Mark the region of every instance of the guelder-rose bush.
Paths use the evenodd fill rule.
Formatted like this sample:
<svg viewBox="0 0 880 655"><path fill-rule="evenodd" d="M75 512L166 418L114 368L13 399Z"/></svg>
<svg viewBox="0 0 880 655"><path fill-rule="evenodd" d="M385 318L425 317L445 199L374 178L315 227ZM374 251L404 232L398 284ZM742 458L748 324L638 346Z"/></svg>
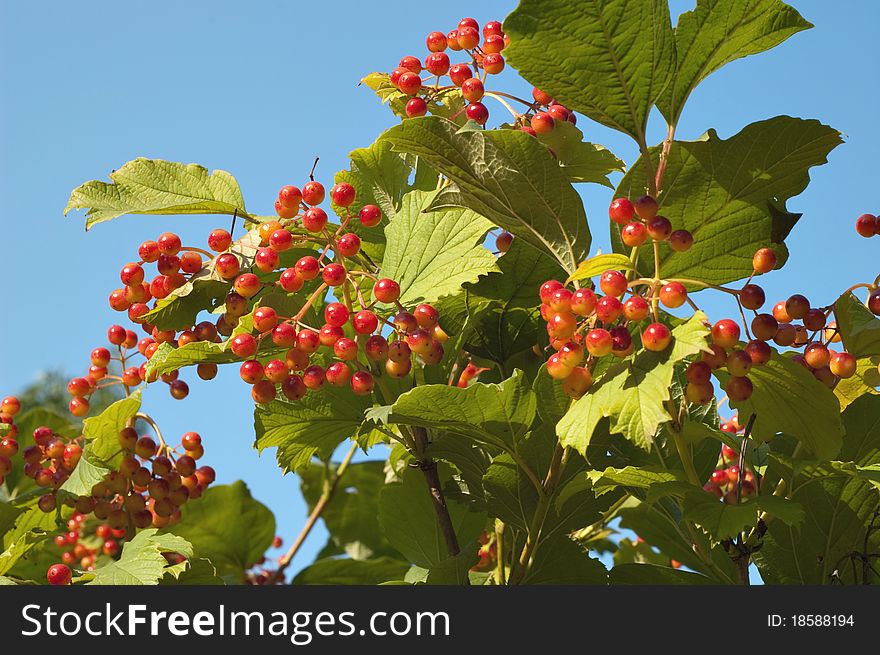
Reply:
<svg viewBox="0 0 880 655"><path fill-rule="evenodd" d="M726 140L711 129L696 142L675 139L683 105L703 78L735 59L767 50L812 25L779 0L701 0L672 26L665 0L602 1L526 0L502 23L464 18L450 31L430 31L422 53L411 38L396 68L363 79L401 121L351 156L351 165L330 180L312 173L279 189L272 217L250 213L231 174L162 160L137 159L73 191L67 210L84 209L87 229L126 214L169 215L154 239L132 247L108 303L120 316L90 357L86 374L69 380L70 417L3 399L0 449L2 582L14 584L269 584L279 582L314 521L322 518L331 536L316 561L295 576L295 583L528 584L747 584L752 563L767 583L858 584L876 582L880 542L880 397L880 281L839 279L840 297L818 299L806 285L783 298L767 298L761 282L787 261L786 239L802 218L786 206L841 141L840 132L815 120L779 116L751 124ZM266 559L266 549L282 546L270 511L251 497L244 483L218 486L204 455L224 445L191 431L179 438L164 434L143 403L159 386L181 401L192 383L212 381L223 364L238 367L242 381L241 411L254 411L256 450L274 449L282 473L297 473L312 516L285 556ZM583 140L592 120L631 136L642 154L628 166L604 147ZM623 172L607 214L588 222L577 184L603 184ZM192 214L231 215L196 244L183 243L172 226ZM649 145L645 124L656 106L669 128L662 144ZM93 415L90 396L104 387L119 387L125 397ZM710 293L727 300L727 314L710 317L699 307ZM866 212L855 223L862 238L879 234L880 220ZM590 230L610 229L612 252L597 253ZM529 97L518 98L507 81L518 74L534 87ZM385 458L352 463L357 449Z"/></svg>

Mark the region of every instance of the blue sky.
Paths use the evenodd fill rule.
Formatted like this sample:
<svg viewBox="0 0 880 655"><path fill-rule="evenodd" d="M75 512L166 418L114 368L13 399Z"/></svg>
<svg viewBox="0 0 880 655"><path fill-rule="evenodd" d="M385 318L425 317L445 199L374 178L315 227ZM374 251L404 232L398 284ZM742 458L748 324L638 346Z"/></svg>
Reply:
<svg viewBox="0 0 880 655"><path fill-rule="evenodd" d="M0 395L15 391L49 368L77 371L86 366L90 349L103 344L106 327L118 319L105 302L123 263L136 258L137 244L173 228L190 244L201 246L212 227L229 225L227 217L124 217L85 233L81 215L61 216L71 189L89 179L104 179L111 170L138 156L197 163L231 172L240 182L249 211L268 215L280 185L305 182L314 156L321 156L317 177L328 182L336 170L346 167L348 151L367 145L396 119L357 81L372 70L391 70L403 54L424 55L424 36L434 29L449 31L462 16L501 20L516 2L373 3L344 1L313 3L271 1L109 2L98 0L86 4L0 2L0 196L3 202L0 271L3 281L3 319L0 328ZM831 154L829 164L813 170L808 190L788 203L791 210L805 213L788 242L793 254L784 269L762 279L770 300L798 291L826 304L851 283L875 278L878 241L858 238L852 226L859 213L880 211L876 193L878 140L875 27L880 16L880 4L866 0L851 0L845 4L801 0L790 3L817 26L770 52L731 64L700 85L685 110L677 137L692 140L712 126L726 139L750 122L782 114L821 120L844 132L846 142ZM178 404L160 387L146 396L149 410L172 436L196 429L206 439L206 461L217 469L219 482L246 479L255 496L273 508L288 544L305 518L296 477L279 475L271 451L259 458L252 448L252 416L248 390L229 369L211 384L192 384L190 398ZM597 247L608 250L606 210L611 190L591 185L581 189ZM636 155L628 138L581 118L579 124L590 140L607 146L630 163ZM325 534L317 529L293 567L307 564L324 542ZM699 302L716 318L734 309L709 296ZM505 89L529 93L512 72L502 75ZM666 132L657 114L651 120L651 140L658 143ZM694 4L674 1L674 15ZM489 106L496 118L504 109Z"/></svg>

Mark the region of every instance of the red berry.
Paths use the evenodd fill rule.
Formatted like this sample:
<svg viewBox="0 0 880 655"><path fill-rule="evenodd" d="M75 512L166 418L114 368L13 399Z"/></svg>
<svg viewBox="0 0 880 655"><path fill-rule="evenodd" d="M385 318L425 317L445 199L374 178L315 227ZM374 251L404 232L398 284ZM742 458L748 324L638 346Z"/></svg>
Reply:
<svg viewBox="0 0 880 655"><path fill-rule="evenodd" d="M706 362L699 360L689 364L686 370L686 377L689 383L698 384L705 384L709 382L711 377L711 368Z"/></svg>
<svg viewBox="0 0 880 655"><path fill-rule="evenodd" d="M238 273L240 269L240 264L238 258L231 253L224 253L215 258L214 264L216 272L225 280L233 279Z"/></svg>
<svg viewBox="0 0 880 655"><path fill-rule="evenodd" d="M772 357L772 350L766 342L758 339L750 340L744 349L744 351L750 358L753 365L762 365L767 363Z"/></svg>
<svg viewBox="0 0 880 655"><path fill-rule="evenodd" d="M305 281L295 268L287 268L280 274L278 283L285 292L294 293L302 289Z"/></svg>
<svg viewBox="0 0 880 655"><path fill-rule="evenodd" d="M563 287L562 283L556 280L548 280L542 284L539 290L539 296L542 302L548 303L554 291Z"/></svg>
<svg viewBox="0 0 880 655"><path fill-rule="evenodd" d="M444 75L448 72L450 65L450 60L448 55L443 52L434 52L427 57L425 61L425 68L433 75L440 76Z"/></svg>
<svg viewBox="0 0 880 655"><path fill-rule="evenodd" d="M447 38L445 34L441 32L435 31L430 33L429 33L426 39L426 44L429 51L433 53L441 52L447 48ZM400 65L403 65L402 61Z"/></svg>
<svg viewBox="0 0 880 655"><path fill-rule="evenodd" d="M559 121L567 121L570 113L568 109L563 106L559 104L552 104L547 108L547 113L555 119Z"/></svg>
<svg viewBox="0 0 880 655"><path fill-rule="evenodd" d="M366 371L356 371L351 377L350 382L353 392L357 395L367 395L371 393L374 387L374 380L372 375Z"/></svg>
<svg viewBox="0 0 880 655"><path fill-rule="evenodd" d="M586 288L582 288L577 290L572 294L570 302L570 309L576 314L580 316L588 316L594 312L598 300L595 294L591 289Z"/></svg>
<svg viewBox="0 0 880 655"><path fill-rule="evenodd" d="M397 81L397 86L401 92L407 95L413 96L417 94L421 88L421 80L420 76L414 73L408 71L401 74Z"/></svg>
<svg viewBox="0 0 880 655"><path fill-rule="evenodd" d="M343 362L335 362L326 369L325 375L327 382L334 386L340 387L344 386L349 382L351 375L351 370L348 365Z"/></svg>
<svg viewBox="0 0 880 655"><path fill-rule="evenodd" d="M261 283L258 277L252 273L243 273L236 278L233 286L236 293L244 298L250 298L257 294L261 287Z"/></svg>
<svg viewBox="0 0 880 655"><path fill-rule="evenodd" d="M145 241L139 246L138 253L139 257L146 263L152 263L158 260L160 253L158 243L154 241Z"/></svg>
<svg viewBox="0 0 880 655"><path fill-rule="evenodd" d="M383 278L376 282L373 289L373 296L378 302L387 303L394 303L400 296L401 291L397 282L388 278Z"/></svg>
<svg viewBox="0 0 880 655"><path fill-rule="evenodd" d="M829 366L832 373L837 376L844 379L852 377L856 373L857 362L855 357L847 352L843 352L831 351L830 361Z"/></svg>
<svg viewBox="0 0 880 655"><path fill-rule="evenodd" d="M636 321L641 321L647 317L650 308L648 303L642 296L632 296L624 302L622 307L624 316L629 320Z"/></svg>
<svg viewBox="0 0 880 655"><path fill-rule="evenodd" d="M635 208L631 201L626 198L616 198L611 203L609 207L609 217L612 221L621 225L625 225L632 220L635 213Z"/></svg>
<svg viewBox="0 0 880 655"><path fill-rule="evenodd" d="M746 400L752 395L753 387L751 380L747 377L737 377L733 376L729 378L725 389L731 402L741 402Z"/></svg>
<svg viewBox="0 0 880 655"><path fill-rule="evenodd" d="M420 117L426 115L428 107L424 99L417 97L413 97L408 100L405 106L405 113L409 118Z"/></svg>
<svg viewBox="0 0 880 655"><path fill-rule="evenodd" d="M371 310L361 310L354 315L352 323L356 333L365 335L372 334L378 327L379 322L377 317Z"/></svg>
<svg viewBox="0 0 880 655"><path fill-rule="evenodd" d="M310 232L315 233L321 232L329 221L326 212L319 207L311 207L304 212L302 219L303 227Z"/></svg>
<svg viewBox="0 0 880 655"><path fill-rule="evenodd" d="M325 322L336 327L340 327L346 324L350 314L347 308L344 304L337 302L329 303L325 308L324 313Z"/></svg>
<svg viewBox="0 0 880 655"><path fill-rule="evenodd" d="M785 301L785 310L788 316L794 320L802 319L810 309L810 304L808 299L804 296L800 294L794 294Z"/></svg>
<svg viewBox="0 0 880 655"><path fill-rule="evenodd" d="M482 102L472 102L466 106L466 115L469 120L472 120L481 125L483 125L487 122L489 115L488 110Z"/></svg>
<svg viewBox="0 0 880 655"><path fill-rule="evenodd" d="M856 222L856 230L858 234L864 237L869 238L877 234L878 226L877 217L871 214L864 214L859 216Z"/></svg>
<svg viewBox="0 0 880 655"><path fill-rule="evenodd" d="M278 200L284 208L298 211L302 200L302 192L298 187L291 185L284 185L279 191L278 196Z"/></svg>
<svg viewBox="0 0 880 655"><path fill-rule="evenodd" d="M237 335L231 339L231 343L230 347L232 351L237 357L244 358L250 357L256 353L258 344L255 338L249 334L246 333Z"/></svg>
<svg viewBox="0 0 880 655"><path fill-rule="evenodd" d="M314 181L310 181L305 184L302 189L302 196L305 203L312 206L320 204L324 200L325 192L323 185L321 183Z"/></svg>
<svg viewBox="0 0 880 655"><path fill-rule="evenodd" d="M647 229L644 223L640 222L629 222L621 230L621 239L624 244L629 247L635 247L644 244L647 239L648 233Z"/></svg>
<svg viewBox="0 0 880 655"><path fill-rule="evenodd" d="M761 248L754 253L753 260L753 268L756 273L761 274L768 273L776 267L777 259L775 252L769 248Z"/></svg>
<svg viewBox="0 0 880 655"><path fill-rule="evenodd" d="M333 346L334 354L340 359L346 361L356 360L358 347L357 342L347 337L342 337L337 339Z"/></svg>
<svg viewBox="0 0 880 655"><path fill-rule="evenodd" d="M284 252L291 248L293 244L293 235L285 229L280 229L273 232L272 233L269 238L269 245L272 250L279 253Z"/></svg>
<svg viewBox="0 0 880 655"><path fill-rule="evenodd" d="M601 328L596 328L589 331L584 338L584 344L591 356L600 357L610 354L613 346L613 338L609 331Z"/></svg>
<svg viewBox="0 0 880 655"><path fill-rule="evenodd" d="M254 262L255 266L261 271L266 273L271 272L278 266L280 260L279 257L278 252L270 248L260 248L255 255Z"/></svg>
<svg viewBox="0 0 880 655"><path fill-rule="evenodd" d="M602 296L597 302L595 311L596 315L601 321L607 325L614 323L622 314L623 310L621 301L616 296Z"/></svg>
<svg viewBox="0 0 880 655"><path fill-rule="evenodd" d="M755 284L747 284L740 290L739 297L740 301L743 307L747 309L756 310L763 306L766 299L765 294L762 288Z"/></svg>
<svg viewBox="0 0 880 655"><path fill-rule="evenodd" d="M670 344L672 337L671 333L668 327L661 323L652 323L646 328L642 334L642 341L643 345L647 350L659 352L666 349Z"/></svg>
<svg viewBox="0 0 880 655"><path fill-rule="evenodd" d="M343 265L336 263L332 263L325 266L322 272L322 279L328 286L335 287L341 285L345 280L347 276L347 271Z"/></svg>
<svg viewBox="0 0 880 655"><path fill-rule="evenodd" d="M331 192L331 202L336 205L343 207L348 207L354 202L356 194L356 190L351 184L344 182L333 185Z"/></svg>
<svg viewBox="0 0 880 655"><path fill-rule="evenodd" d="M503 231L496 237L495 244L496 250L500 253L505 253L509 251L513 241L513 235L509 232Z"/></svg>
<svg viewBox="0 0 880 655"><path fill-rule="evenodd" d="M654 241L665 241L670 238L672 231L672 226L669 220L663 216L656 216L652 219L648 221L647 228L648 233Z"/></svg>
<svg viewBox="0 0 880 655"><path fill-rule="evenodd" d="M740 329L737 323L730 319L723 319L718 321L713 325L711 333L713 343L723 348L729 348L735 345L739 341L740 333Z"/></svg>
<svg viewBox="0 0 880 655"><path fill-rule="evenodd" d="M676 308L682 306L685 302L687 298L687 291L683 284L673 281L663 286L660 290L659 295L659 299L662 304L669 308Z"/></svg>
<svg viewBox="0 0 880 655"><path fill-rule="evenodd" d="M315 279L320 271L320 264L316 258L312 256L305 256L300 258L295 265L295 269L302 278L303 280L307 281Z"/></svg>
<svg viewBox="0 0 880 655"><path fill-rule="evenodd" d="M449 71L449 75L452 81L456 86L460 86L468 79L472 78L473 74L470 67L466 64L455 64L450 67Z"/></svg>
<svg viewBox="0 0 880 655"><path fill-rule="evenodd" d="M552 104L553 100L552 96L541 90L536 87L533 87L532 94L533 98L538 105L542 105L546 106Z"/></svg>
<svg viewBox="0 0 880 655"><path fill-rule="evenodd" d="M336 342L338 340L344 336L344 332L341 327L324 324L318 332L318 336L320 344L327 347L332 347Z"/></svg>
<svg viewBox="0 0 880 655"><path fill-rule="evenodd" d="M416 57L412 56L405 56L401 58L399 64L399 68L402 68L414 73L418 74L421 72L422 68L420 60Z"/></svg>
<svg viewBox="0 0 880 655"><path fill-rule="evenodd" d="M491 74L498 74L504 70L505 62L503 55L496 53L490 53L483 56L482 66L486 73ZM569 118L567 113L566 113L565 119Z"/></svg>
<svg viewBox="0 0 880 655"><path fill-rule="evenodd" d="M382 361L388 358L389 352L389 345L385 337L378 335L374 335L367 340L364 346L364 350L367 358L372 361Z"/></svg>
<svg viewBox="0 0 880 655"><path fill-rule="evenodd" d="M694 242L692 234L686 230L674 230L669 236L669 244L671 249L676 252L684 252L690 249Z"/></svg>
<svg viewBox="0 0 880 655"><path fill-rule="evenodd" d="M47 572L47 579L50 585L57 586L65 586L71 584L72 578L72 573L70 568L63 564L57 564L50 566Z"/></svg>
<svg viewBox="0 0 880 655"><path fill-rule="evenodd" d="M655 199L650 196L646 195L637 199L634 204L634 208L639 217L646 221L652 220L657 214L659 207Z"/></svg>
<svg viewBox="0 0 880 655"><path fill-rule="evenodd" d="M600 276L599 283L600 288L607 296L619 296L623 294L627 287L627 282L626 278L620 271L612 270L607 270Z"/></svg>
<svg viewBox="0 0 880 655"><path fill-rule="evenodd" d="M282 394L289 400L294 401L301 399L306 394L307 390L302 377L298 375L290 375L282 382L281 387Z"/></svg>
<svg viewBox="0 0 880 655"><path fill-rule="evenodd" d="M374 227L380 223L382 216L380 208L375 205L369 204L362 207L359 213L359 219L362 225L366 227Z"/></svg>
<svg viewBox="0 0 880 655"><path fill-rule="evenodd" d="M554 119L548 113L540 112L534 115L530 120L530 127L538 134L546 134L552 131L555 125Z"/></svg>
<svg viewBox="0 0 880 655"><path fill-rule="evenodd" d="M179 252L182 245L180 237L174 233L166 232L157 239L157 243L160 253L168 255L175 255Z"/></svg>
<svg viewBox="0 0 880 655"><path fill-rule="evenodd" d="M482 99L485 91L483 83L477 78L469 78L462 83L461 88L463 97L470 102L475 102Z"/></svg>
<svg viewBox="0 0 880 655"><path fill-rule="evenodd" d="M128 263L121 269L120 278L124 285L131 285L140 284L144 279L144 270L138 263Z"/></svg>
<svg viewBox="0 0 880 655"><path fill-rule="evenodd" d="M480 35L476 28L466 26L462 27L460 24L457 33L457 43L464 49L474 49L480 42Z"/></svg>

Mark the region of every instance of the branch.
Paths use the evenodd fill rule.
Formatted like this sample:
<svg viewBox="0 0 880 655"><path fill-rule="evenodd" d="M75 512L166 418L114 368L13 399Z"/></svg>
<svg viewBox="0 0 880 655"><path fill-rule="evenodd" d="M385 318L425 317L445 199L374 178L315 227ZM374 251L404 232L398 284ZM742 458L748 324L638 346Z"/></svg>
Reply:
<svg viewBox="0 0 880 655"><path fill-rule="evenodd" d="M335 472L319 498L301 531L287 553L279 559L279 565L267 584L275 584L283 578L284 572L291 562L332 499L338 486L339 481L347 469L358 447L357 443L353 443L351 448Z"/></svg>
<svg viewBox="0 0 880 655"><path fill-rule="evenodd" d="M457 556L460 552L460 547L442 489L436 462L425 455L429 442L426 428L414 426L411 429L414 437L417 460L416 464L423 473L429 490L433 506L440 529L443 534L449 556Z"/></svg>

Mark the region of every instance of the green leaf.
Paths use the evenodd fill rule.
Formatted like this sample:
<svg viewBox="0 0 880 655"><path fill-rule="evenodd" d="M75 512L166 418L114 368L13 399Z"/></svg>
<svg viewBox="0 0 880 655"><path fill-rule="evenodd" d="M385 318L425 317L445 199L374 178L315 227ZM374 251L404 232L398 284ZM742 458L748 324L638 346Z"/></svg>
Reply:
<svg viewBox="0 0 880 655"><path fill-rule="evenodd" d="M122 454L122 450L118 438L119 433L128 426L140 409L141 405L141 391L138 389L129 396L113 403L97 416L86 418L83 424L83 434L87 441L92 455L98 460L110 465L118 464Z"/></svg>
<svg viewBox="0 0 880 655"><path fill-rule="evenodd" d="M877 580L877 575L869 573L866 581L861 561L850 559L850 554L880 551L880 534L874 529L866 545L866 533L880 506L880 496L869 481L843 474L838 477L823 476L813 479L795 478L787 487L793 490L791 498L806 510L806 519L797 529L776 521L769 523L762 547L756 554L756 562L767 584L834 584L836 576L844 584L858 584ZM880 396L864 395L850 404L843 414L845 437L840 453L840 459L865 467L880 465Z"/></svg>
<svg viewBox="0 0 880 655"><path fill-rule="evenodd" d="M34 529L23 534L13 541L9 543L4 551L0 555L0 576L10 571L16 563L30 550L44 541L49 535L46 531L39 529Z"/></svg>
<svg viewBox="0 0 880 655"><path fill-rule="evenodd" d="M839 132L816 121L781 116L751 124L729 139L721 139L713 129L696 141L675 141L669 154L659 212L670 220L675 229L688 229L696 239L691 250L679 253L672 251L666 242L660 244L661 271L664 278L689 277L715 284L722 284L748 276L752 271L752 257L758 248L772 246L783 263L787 252L782 243L801 216L785 209L786 200L803 192L809 181L808 169L826 162L828 153L842 142ZM644 166L641 160L634 163L616 190L616 196L637 197L644 193ZM653 275L653 255L643 247L639 257L639 271ZM629 252L620 240L620 226L612 223L612 240L616 252ZM651 148L651 157L656 167L661 148Z"/></svg>
<svg viewBox="0 0 880 655"><path fill-rule="evenodd" d="M444 385L429 385L419 386L400 396L394 404L389 420L393 423L418 426L455 433L496 447L512 450L531 427L536 415L536 399L524 374L517 370L511 377L498 384L473 383L466 388Z"/></svg>
<svg viewBox="0 0 880 655"><path fill-rule="evenodd" d="M238 481L230 485L211 486L199 499L187 503L181 507L182 519L169 530L189 542L195 557L208 559L216 568L217 574L221 576L232 576L239 580L243 579L245 571L252 567L271 545L275 534L276 524L272 512L264 505L253 498L244 482Z"/></svg>
<svg viewBox="0 0 880 655"><path fill-rule="evenodd" d="M196 323L197 317L202 311L214 309L230 290L229 283L211 279L205 275L197 273L185 284L172 292L165 298L156 301L156 306L144 315L143 319L161 330L173 330L177 331L190 328Z"/></svg>
<svg viewBox="0 0 880 655"><path fill-rule="evenodd" d="M447 558L428 571L424 583L430 585L465 585L472 584L471 580L470 571L479 561L479 544L475 541L463 546L461 551L457 556Z"/></svg>
<svg viewBox="0 0 880 655"><path fill-rule="evenodd" d="M124 544L120 559L95 570L86 584L93 585L157 585L166 574L174 574L163 553L168 552L179 553L188 559L192 557L192 547L186 540L171 534L159 534L155 528L149 528L140 532ZM182 567L173 571L183 571Z"/></svg>
<svg viewBox="0 0 880 655"><path fill-rule="evenodd" d="M372 73L362 79L362 83L374 91L384 104L388 104L394 113L401 118L407 118L405 107L406 103L411 97L401 92L391 83L389 73ZM451 119L454 115L459 114L464 105L463 98L458 88L435 90L428 88L425 99L428 106L428 112L433 115ZM465 124L465 117L462 115L457 118L457 123Z"/></svg>
<svg viewBox="0 0 880 655"><path fill-rule="evenodd" d="M753 385L753 393L747 401L732 401L729 405L738 410L740 418L757 414L751 435L758 440L767 442L779 433L789 434L798 439L808 450L821 459L833 459L839 452L843 438L843 428L840 417L839 402L834 394L801 365L784 356L774 353L772 359L766 364L752 368L748 373ZM725 372L717 371L718 376L724 384L727 378Z"/></svg>
<svg viewBox="0 0 880 655"><path fill-rule="evenodd" d="M498 270L493 255L481 244L485 234L493 225L471 210L453 209L426 211L438 194L412 190L404 196L400 211L385 228L386 246L382 269L382 275L398 281L401 288L400 302L407 305L423 302L431 303L446 295L457 293L465 282L477 282L479 276Z"/></svg>
<svg viewBox="0 0 880 655"><path fill-rule="evenodd" d="M533 388L537 401L537 411L542 421L547 425L553 425L559 422L569 409L572 403L572 398L566 394L560 383L549 375L546 370L546 365L542 365L533 383Z"/></svg>
<svg viewBox="0 0 880 655"><path fill-rule="evenodd" d="M681 480L681 476L671 471L645 467L636 467L628 466L621 469L607 468L603 471L592 471L588 474L593 480L593 485L598 491L606 487L614 488L620 486L624 487L631 491L646 491L654 486Z"/></svg>
<svg viewBox="0 0 880 655"><path fill-rule="evenodd" d="M675 47L667 0L594 0L573 3L562 0L521 0L516 10L505 19L504 28L512 43L504 52L509 62L526 80L550 94L567 107L576 110L605 125L630 135L642 144L648 117L652 106L672 78L675 65Z"/></svg>
<svg viewBox="0 0 880 655"><path fill-rule="evenodd" d="M622 254L612 253L606 254L598 254L582 262L574 273L570 276L568 281L581 280L588 279L600 275L608 270L629 271L634 269L633 263L628 256Z"/></svg>
<svg viewBox="0 0 880 655"><path fill-rule="evenodd" d="M27 510L25 508L17 507L5 502L0 502L0 544L2 544L3 536L14 527L19 516Z"/></svg>
<svg viewBox="0 0 880 655"><path fill-rule="evenodd" d="M388 557L383 557L369 560L337 559L324 559L318 560L298 573L291 583L297 585L376 585L391 581L402 580L410 566L408 562Z"/></svg>
<svg viewBox="0 0 880 655"><path fill-rule="evenodd" d="M541 143L527 134L514 130L494 130L458 134L454 124L440 118L422 117L408 120L386 132L383 137L392 143L395 150L418 156L453 182L438 194L431 208L465 207L479 214L551 256L569 273L588 255L591 240L581 199L555 160Z"/></svg>
<svg viewBox="0 0 880 655"><path fill-rule="evenodd" d="M86 443L79 462L67 480L61 485L60 490L76 496L90 496L93 487L104 480L105 476L111 471L110 467L100 460L94 453L92 443Z"/></svg>
<svg viewBox="0 0 880 655"><path fill-rule="evenodd" d="M614 566L609 572L609 581L611 585L708 585L717 584L704 575L670 567L644 563L646 564L622 564Z"/></svg>
<svg viewBox="0 0 880 655"><path fill-rule="evenodd" d="M813 27L795 9L777 0L698 0L696 8L681 15L675 29L675 44L677 52L677 66L672 80L656 104L670 125L677 123L684 104L690 94L702 80L726 64L737 59L771 49L798 32Z"/></svg>
<svg viewBox="0 0 880 655"><path fill-rule="evenodd" d="M349 228L358 234L362 241L362 250L372 259L377 262L382 260L385 247L385 235L383 229L399 210L404 193L410 189L409 180L411 169L401 156L391 150L390 143L380 139L367 148L356 149L350 153L350 169L337 172L334 179L335 183L348 182L358 190L354 203L347 209L331 205L340 216L345 216L347 211L355 215L365 204L373 204L381 208L383 218L380 224L371 228L364 228L357 219L350 223Z"/></svg>
<svg viewBox="0 0 880 655"><path fill-rule="evenodd" d="M266 405L256 405L254 412L256 438L255 446L260 452L269 447L277 447L276 457L279 465L285 473L305 468L316 454L322 459L328 459L339 444L355 435L364 419L364 413L371 403L367 397L353 395L348 388L326 386L319 390L310 392L297 402L274 401Z"/></svg>
<svg viewBox="0 0 880 655"><path fill-rule="evenodd" d="M155 159L138 158L128 162L110 174L111 183L92 180L74 189L64 211L65 215L72 209L86 209L86 229L125 214L234 214L248 219L239 185L234 177L225 171L216 170L211 173L204 167L194 164L187 165Z"/></svg>
<svg viewBox="0 0 880 655"><path fill-rule="evenodd" d="M441 323L449 334L463 334L465 343L463 349L472 354L498 363L506 376L516 364L511 363L514 358L533 355L532 350L544 331L538 308L541 302L536 291L545 280L564 278L566 274L555 262L524 241L515 238L509 251L497 259L498 271L481 277L475 284L465 283L466 294L446 298L440 304ZM541 360L535 355L536 364Z"/></svg>
<svg viewBox="0 0 880 655"><path fill-rule="evenodd" d="M845 293L834 303L834 312L841 338L846 350L856 357L865 357L880 355L880 320L862 303L851 293Z"/></svg>
<svg viewBox="0 0 880 655"><path fill-rule="evenodd" d="M351 464L338 481L332 500L326 505L321 517L328 532L330 544L353 559L363 560L380 555L396 555L377 522L379 493L385 484L385 462L376 460ZM314 464L299 473L302 491L311 511L323 492L327 470L323 465Z"/></svg>
<svg viewBox="0 0 880 655"><path fill-rule="evenodd" d="M700 490L696 490L684 496L683 517L694 522L707 531L717 540L733 537L748 528L756 526L759 511L766 511L782 522L791 525L797 525L804 521L804 510L801 505L781 497L770 495L759 496L753 499L737 504L723 503L714 495Z"/></svg>
<svg viewBox="0 0 880 655"><path fill-rule="evenodd" d="M574 403L556 427L561 444L572 447L585 456L593 433L602 418L610 417L610 432L620 433L635 444L646 450L650 449L656 432L660 425L672 419L663 404L669 397L675 364L705 349L708 330L702 322L707 319L702 312L696 312L692 318L672 329L673 343L667 350L660 353L642 350L620 362L612 365L586 395Z"/></svg>
<svg viewBox="0 0 880 655"><path fill-rule="evenodd" d="M710 542L708 536L699 531L694 534L681 522L676 510L662 502L656 504L648 505L644 503L621 511L621 526L634 531L649 544L657 548L667 557L678 561L689 568L712 578L716 583L733 584L736 578L735 570L729 555L719 546L713 546ZM695 551L694 542L701 553L705 553L712 565L703 560Z"/></svg>
<svg viewBox="0 0 880 655"><path fill-rule="evenodd" d="M603 146L584 141L582 132L569 121L557 122L553 130L545 134L539 134L537 138L549 148L558 160L560 166L572 183L595 183L614 188L607 176L615 172L625 172L625 163Z"/></svg>
<svg viewBox="0 0 880 655"><path fill-rule="evenodd" d="M607 571L600 561L591 557L566 535L559 534L540 544L535 553L533 562L522 583L530 585L607 585Z"/></svg>
<svg viewBox="0 0 880 655"><path fill-rule="evenodd" d="M845 379L840 379L834 388L834 392L840 402L841 410L846 409L854 400L865 394L878 395L877 387L880 387L880 355L869 358L862 358L857 360L856 371L852 377Z"/></svg>
<svg viewBox="0 0 880 655"><path fill-rule="evenodd" d="M202 558L195 558L185 562L182 570L175 575L162 577L159 582L160 585L179 585L204 586L208 585L219 586L227 584L218 576L215 568L209 560Z"/></svg>
<svg viewBox="0 0 880 655"><path fill-rule="evenodd" d="M400 481L386 485L380 493L379 512L379 523L391 544L414 564L429 569L440 564L449 557L443 535L439 527L428 489L422 472L408 467L400 476ZM485 527L486 514L446 496L446 501L458 542L464 544L475 540Z"/></svg>

